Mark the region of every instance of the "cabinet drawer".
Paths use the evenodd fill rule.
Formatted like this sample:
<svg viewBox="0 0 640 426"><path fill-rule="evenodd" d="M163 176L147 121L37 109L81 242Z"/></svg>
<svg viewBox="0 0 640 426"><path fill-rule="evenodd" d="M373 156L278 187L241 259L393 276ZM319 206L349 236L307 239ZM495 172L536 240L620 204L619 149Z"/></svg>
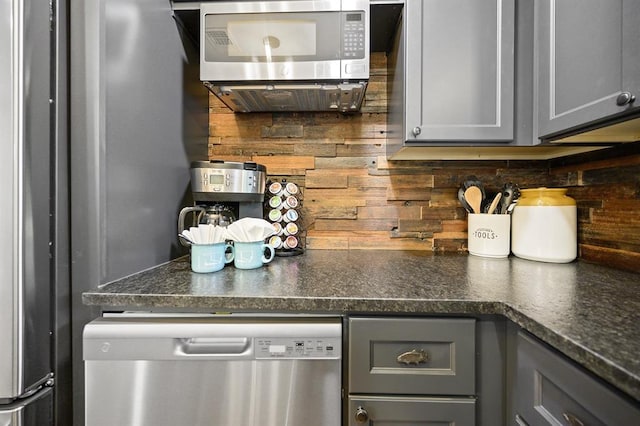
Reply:
<svg viewBox="0 0 640 426"><path fill-rule="evenodd" d="M432 398L410 397L376 396L349 396L348 426L398 425L450 425L471 426L475 425L475 398Z"/></svg>
<svg viewBox="0 0 640 426"><path fill-rule="evenodd" d="M349 393L377 393L394 394L449 395L475 395L475 319L390 318L379 318L365 317L349 319ZM426 359L419 360L419 353L423 353Z"/></svg>
<svg viewBox="0 0 640 426"><path fill-rule="evenodd" d="M531 426L570 424L569 425L609 426L638 424L640 417L640 408L619 395L604 384L567 360L544 346L525 333L519 332L517 339L517 396L515 401L516 423Z"/></svg>

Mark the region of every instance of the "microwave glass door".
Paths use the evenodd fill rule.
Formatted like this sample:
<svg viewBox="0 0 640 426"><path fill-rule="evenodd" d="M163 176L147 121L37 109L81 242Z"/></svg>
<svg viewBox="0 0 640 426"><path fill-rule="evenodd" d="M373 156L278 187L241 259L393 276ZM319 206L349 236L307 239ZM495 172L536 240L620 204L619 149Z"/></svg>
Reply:
<svg viewBox="0 0 640 426"><path fill-rule="evenodd" d="M340 59L341 45L341 12L333 11L320 12L252 13L230 14L204 14L205 38L204 58L205 62L221 63L243 63L314 62ZM362 19L362 14L356 13L352 19Z"/></svg>

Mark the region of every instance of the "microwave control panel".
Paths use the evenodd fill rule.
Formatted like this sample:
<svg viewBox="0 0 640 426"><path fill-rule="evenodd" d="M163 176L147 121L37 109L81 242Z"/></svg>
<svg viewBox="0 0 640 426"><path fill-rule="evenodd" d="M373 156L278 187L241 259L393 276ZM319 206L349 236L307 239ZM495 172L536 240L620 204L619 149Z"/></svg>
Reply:
<svg viewBox="0 0 640 426"><path fill-rule="evenodd" d="M365 13L361 11L352 11L348 12L342 12L343 51L342 58L345 59L363 59L365 56L365 39L366 35L365 24Z"/></svg>

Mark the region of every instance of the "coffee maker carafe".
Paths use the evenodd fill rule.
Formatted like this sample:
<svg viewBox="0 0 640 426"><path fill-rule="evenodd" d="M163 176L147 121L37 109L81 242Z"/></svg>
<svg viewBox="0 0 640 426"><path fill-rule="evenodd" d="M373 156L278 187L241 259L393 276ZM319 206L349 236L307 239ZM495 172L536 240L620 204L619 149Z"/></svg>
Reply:
<svg viewBox="0 0 640 426"><path fill-rule="evenodd" d="M180 211L178 221L178 233L182 233L185 228L185 219L188 213L193 213L195 216L194 224L208 224L220 226L227 226L237 219L236 218L232 210L227 206L220 204L216 204L212 205L199 205L192 207L185 207Z"/></svg>
<svg viewBox="0 0 640 426"><path fill-rule="evenodd" d="M235 220L246 217L263 218L263 204L266 181L266 167L253 162L226 162L222 160L212 160L210 161L199 161L191 163L191 186L195 205L191 207L186 207L181 210L178 220L178 232L181 233L185 227L185 219L188 213L193 212L195 216L194 225L208 223L223 226L227 226Z"/></svg>

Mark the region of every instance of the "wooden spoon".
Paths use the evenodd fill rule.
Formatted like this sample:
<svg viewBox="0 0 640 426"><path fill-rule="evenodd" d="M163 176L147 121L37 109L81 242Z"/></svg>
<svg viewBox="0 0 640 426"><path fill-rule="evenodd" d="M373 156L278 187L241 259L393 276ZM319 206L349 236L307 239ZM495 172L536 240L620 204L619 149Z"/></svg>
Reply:
<svg viewBox="0 0 640 426"><path fill-rule="evenodd" d="M480 188L476 186L471 186L464 191L464 197L467 202L471 207L474 213L481 213L482 192Z"/></svg>
<svg viewBox="0 0 640 426"><path fill-rule="evenodd" d="M490 205L488 210L487 213L489 214L493 214L496 209L499 202L502 197L502 193L500 192L498 192Z"/></svg>

